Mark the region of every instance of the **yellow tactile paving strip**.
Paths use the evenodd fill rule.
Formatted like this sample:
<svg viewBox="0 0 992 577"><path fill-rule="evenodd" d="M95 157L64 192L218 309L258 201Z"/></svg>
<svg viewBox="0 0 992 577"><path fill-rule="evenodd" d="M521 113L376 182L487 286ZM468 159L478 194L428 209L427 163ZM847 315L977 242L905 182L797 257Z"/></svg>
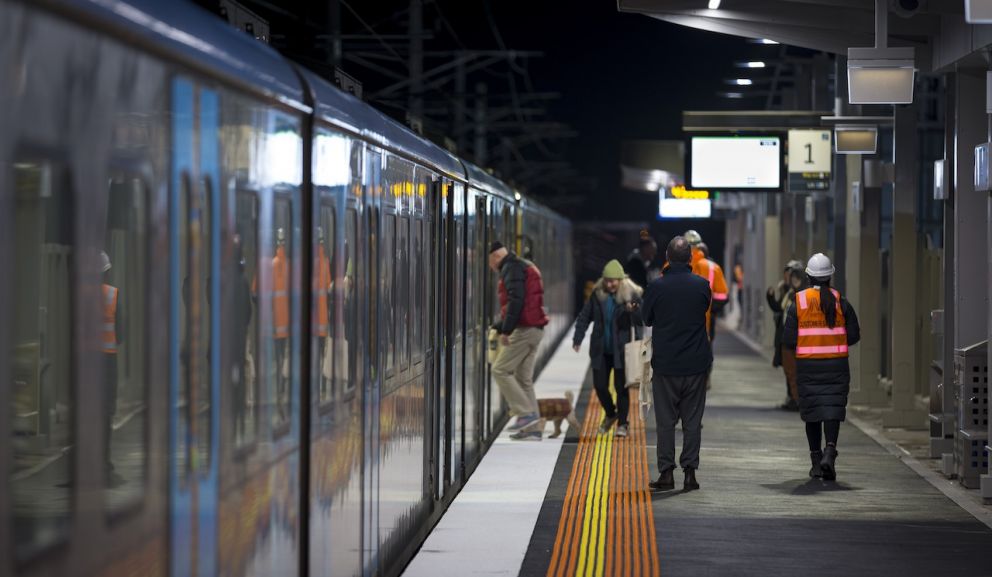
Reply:
<svg viewBox="0 0 992 577"><path fill-rule="evenodd" d="M627 438L614 438L614 430L602 435L596 434L603 411L595 395L591 394L568 484L547 577L660 576L658 553L650 494L644 423L638 407L636 391L631 391L630 434Z"/></svg>

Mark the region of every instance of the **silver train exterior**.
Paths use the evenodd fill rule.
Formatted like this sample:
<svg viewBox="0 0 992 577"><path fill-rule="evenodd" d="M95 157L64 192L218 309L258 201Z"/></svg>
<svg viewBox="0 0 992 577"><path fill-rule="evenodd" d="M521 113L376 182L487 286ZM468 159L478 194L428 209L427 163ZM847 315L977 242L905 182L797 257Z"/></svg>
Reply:
<svg viewBox="0 0 992 577"><path fill-rule="evenodd" d="M0 266L0 406L7 407L0 431L0 575L155 576L397 575L470 474L508 416L485 361L485 331L498 308L494 275L486 266L488 245L498 238L541 266L550 316L539 367L566 329L572 312L571 224L482 171L435 146L183 0L0 0Z"/></svg>

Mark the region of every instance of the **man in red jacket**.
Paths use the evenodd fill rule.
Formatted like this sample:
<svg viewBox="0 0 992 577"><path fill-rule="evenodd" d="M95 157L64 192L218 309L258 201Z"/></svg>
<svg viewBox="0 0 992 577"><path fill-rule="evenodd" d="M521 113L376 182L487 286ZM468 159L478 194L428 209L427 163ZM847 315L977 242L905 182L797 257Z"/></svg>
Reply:
<svg viewBox="0 0 992 577"><path fill-rule="evenodd" d="M533 382L533 375L537 349L543 336L543 328L549 321L543 305L543 284L540 270L533 264L509 251L497 240L491 247L489 257L489 267L499 275L498 293L502 317L494 323L493 328L499 332L502 348L492 367L493 378L510 406L510 412L517 417L510 430L518 431L510 437L517 440L541 440L542 436L540 415Z"/></svg>

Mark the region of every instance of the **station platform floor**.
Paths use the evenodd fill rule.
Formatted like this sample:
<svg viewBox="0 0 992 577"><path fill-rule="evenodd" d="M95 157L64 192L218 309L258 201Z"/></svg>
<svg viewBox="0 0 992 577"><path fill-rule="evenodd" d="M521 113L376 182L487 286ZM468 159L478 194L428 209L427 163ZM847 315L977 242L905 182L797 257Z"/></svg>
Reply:
<svg viewBox="0 0 992 577"><path fill-rule="evenodd" d="M602 411L592 392L586 353L575 355L567 338L538 381L538 397L557 396L566 388L582 389L577 402L581 436L570 430L562 439L517 444L504 437L499 439L409 566L405 575L511 575L534 576L598 575L789 576L808 574L992 576L992 530L986 512L970 514L855 425L845 421L840 433L837 482L808 478L809 461L803 426L798 414L775 409L785 394L782 374L730 332L722 331L716 338L714 371L705 411L698 492L681 493L682 472L676 471L676 491L652 493L646 484L657 475L653 415L632 411L632 435L625 439L595 434Z"/></svg>

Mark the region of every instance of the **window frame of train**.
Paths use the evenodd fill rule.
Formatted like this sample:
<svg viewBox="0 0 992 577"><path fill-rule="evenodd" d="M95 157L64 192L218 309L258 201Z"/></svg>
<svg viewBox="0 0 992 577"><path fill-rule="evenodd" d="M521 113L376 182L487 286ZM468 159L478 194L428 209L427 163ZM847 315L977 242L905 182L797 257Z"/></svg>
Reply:
<svg viewBox="0 0 992 577"><path fill-rule="evenodd" d="M60 182L65 192L60 197L68 203L68 232L60 236L66 240L68 288L65 318L61 324L66 325L69 342L66 347L67 354L68 376L65 386L69 404L66 430L73 445L79 445L79 414L78 405L80 350L74 329L77 324L79 314L78 289L80 285L78 261L78 232L74 216L78 198L72 165L64 150L39 148L28 146L15 146L12 160L10 196L0 200L10 202L9 210L2 211L3 222L11 221L2 229L14 231L17 220L16 196L17 182L16 170L33 165L50 174L47 178L39 177L38 189L30 196L38 199L53 198L52 188ZM66 511L46 540L39 543L32 530L32 541L26 544L17 542L17 536L24 533L16 528L17 518L13 513L16 500L13 475L6 475L3 482L5 490L2 498L7 500L10 519L4 521L10 533L9 543L0 544L0 550L10 548L12 562L9 566L19 569L40 561L48 552L68 546L72 536L78 502L76 491L72 488L78 481L79 460L76 451L66 451L62 456L66 461L66 481L62 487L67 498ZM0 329L6 347L0 355L5 361L7 374L15 377L15 355L13 350L17 337L13 334L16 288L12 291L13 282L4 282L8 304L3 313L9 317ZM21 235L13 234L4 244L6 258L11 262L18 252L15 242ZM42 347L39 334L37 375L38 381L37 406L41 403L42 373L40 360ZM9 440L16 430L16 417L3 419L3 432ZM9 395L6 410L13 410L16 396L9 388L3 387L3 394ZM7 466L12 468L14 452L8 453ZM39 407L36 429L41 429L41 411ZM43 186L48 186L49 192L44 194Z"/></svg>

